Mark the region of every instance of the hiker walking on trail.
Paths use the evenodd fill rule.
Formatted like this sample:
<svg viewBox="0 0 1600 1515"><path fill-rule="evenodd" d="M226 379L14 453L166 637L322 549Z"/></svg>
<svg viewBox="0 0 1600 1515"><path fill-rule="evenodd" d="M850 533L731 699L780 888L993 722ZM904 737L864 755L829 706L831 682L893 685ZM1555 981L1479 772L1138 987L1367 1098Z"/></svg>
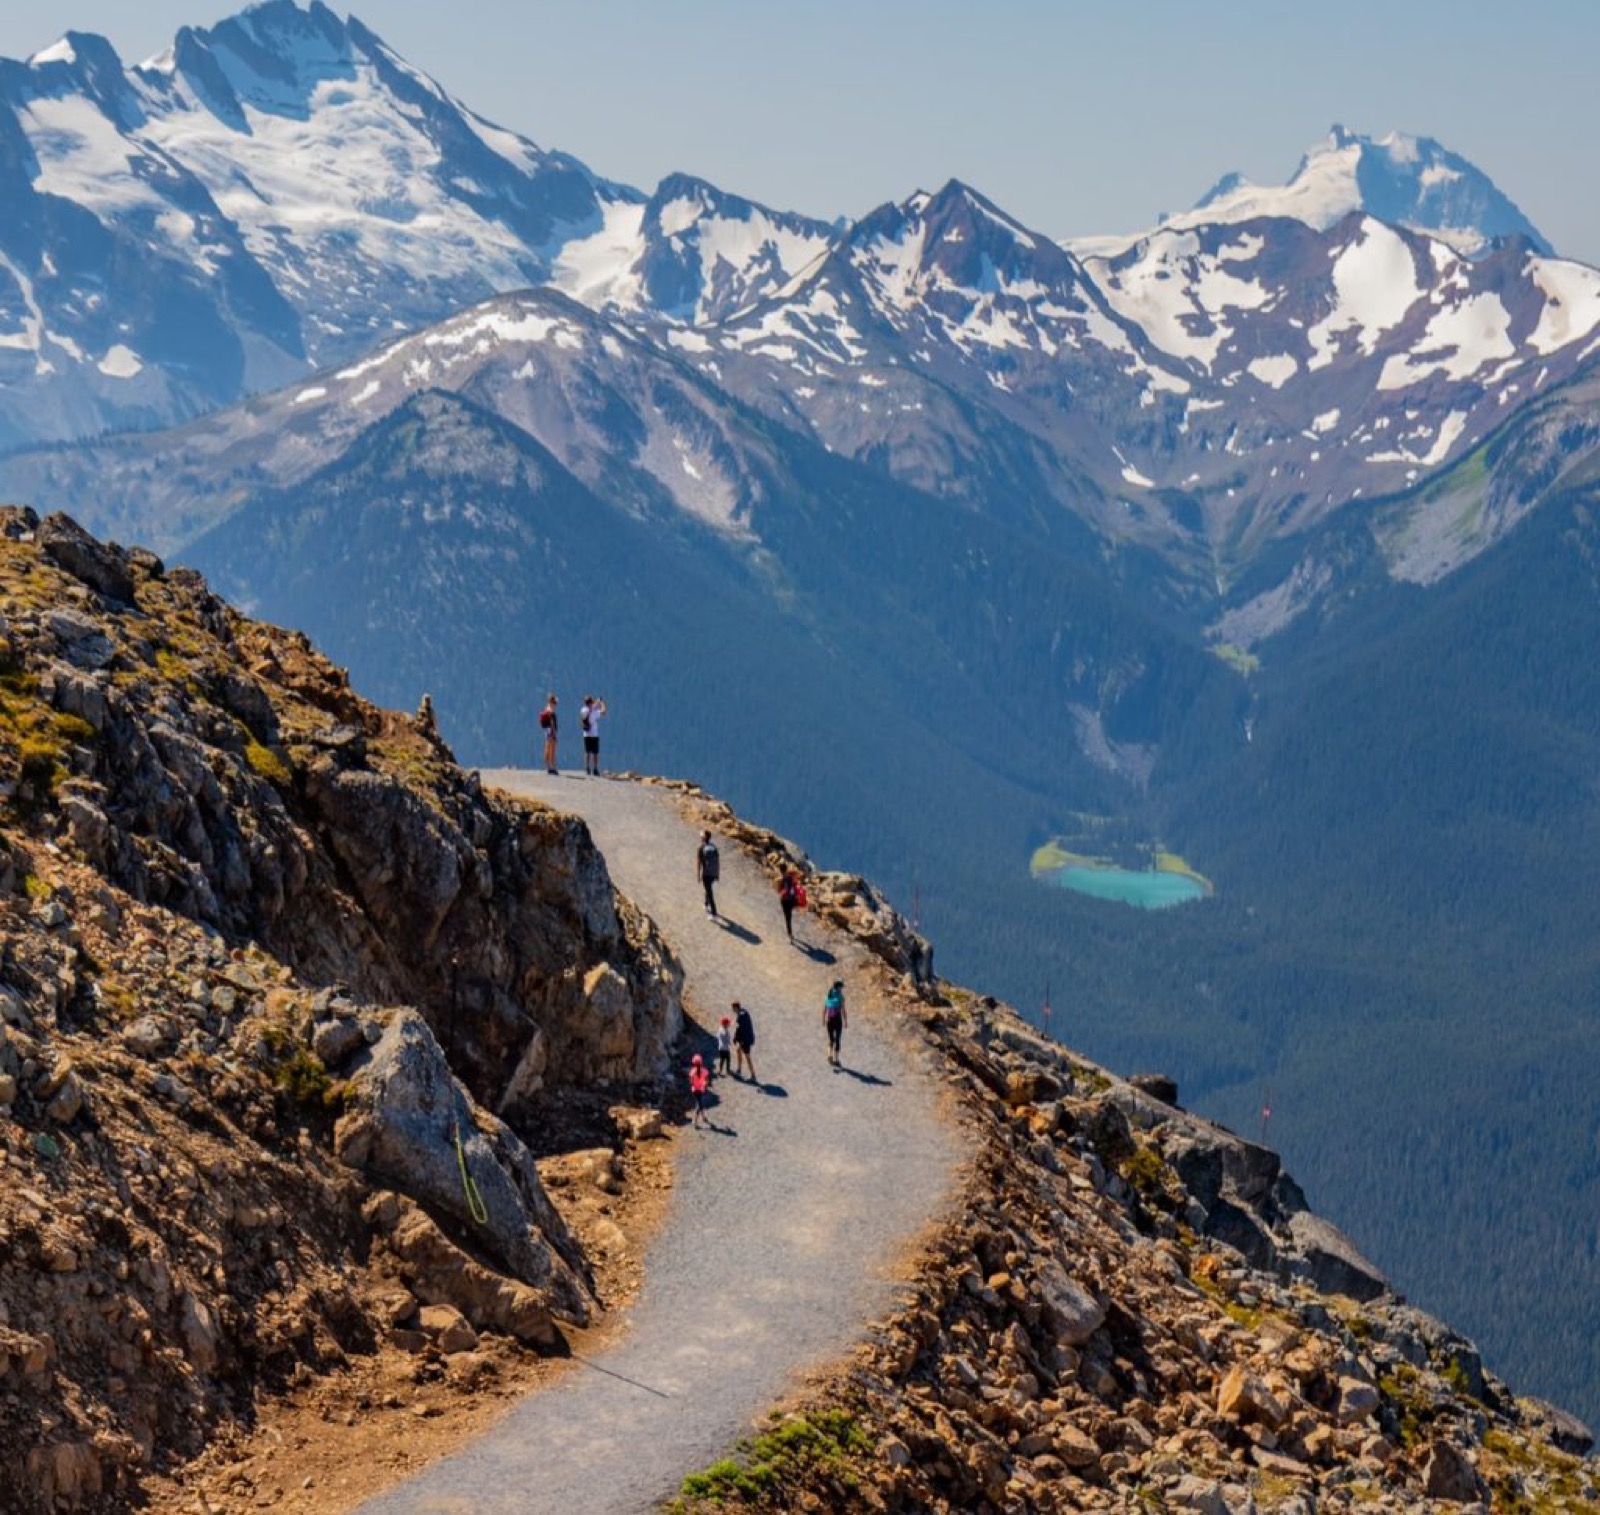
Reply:
<svg viewBox="0 0 1600 1515"><path fill-rule="evenodd" d="M714 887L720 876L720 854L709 830L704 830L696 854L696 875L703 886L706 913L714 919L719 916L715 898Z"/></svg>
<svg viewBox="0 0 1600 1515"><path fill-rule="evenodd" d="M829 1062L836 1068L840 1066L842 1035L847 1023L843 980L836 980L830 988L824 1001L823 1021L829 1043Z"/></svg>
<svg viewBox="0 0 1600 1515"><path fill-rule="evenodd" d="M710 1080L709 1072L705 1066L699 1053L693 1055L689 1071L689 1083L694 1105L693 1125L697 1128L703 1124L705 1098Z"/></svg>
<svg viewBox="0 0 1600 1515"><path fill-rule="evenodd" d="M600 722L608 709L605 700L587 694L579 715L584 750L586 775L596 777L600 776L599 760Z"/></svg>
<svg viewBox="0 0 1600 1515"><path fill-rule="evenodd" d="M731 1061L733 1038L731 1017L725 1016L721 1018L717 1038L717 1056L716 1071L719 1076L731 1074Z"/></svg>
<svg viewBox="0 0 1600 1515"><path fill-rule="evenodd" d="M539 714L539 724L544 734L543 758L547 773L552 775L558 772L556 759L558 722L557 717L557 696L553 692L548 695L546 704Z"/></svg>
<svg viewBox="0 0 1600 1515"><path fill-rule="evenodd" d="M755 1039L755 1032L750 1012L735 1000L731 1006L735 1017L733 1041L736 1052L735 1077L747 1066L752 1083L757 1080L753 1060L753 1047Z"/></svg>
<svg viewBox="0 0 1600 1515"><path fill-rule="evenodd" d="M778 889L778 895L788 939L792 944L794 939L793 930L793 915L796 908L805 908L806 900L804 888L795 869L787 868L783 873Z"/></svg>

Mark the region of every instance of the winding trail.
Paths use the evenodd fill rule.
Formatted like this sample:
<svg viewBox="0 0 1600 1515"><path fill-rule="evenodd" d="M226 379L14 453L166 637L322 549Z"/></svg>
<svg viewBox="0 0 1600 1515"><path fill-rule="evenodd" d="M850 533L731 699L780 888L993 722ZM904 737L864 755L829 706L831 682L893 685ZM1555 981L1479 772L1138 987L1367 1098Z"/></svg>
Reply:
<svg viewBox="0 0 1600 1515"><path fill-rule="evenodd" d="M754 1059L761 1085L719 1078L714 1085L713 1130L685 1130L680 1138L670 1213L647 1254L644 1286L614 1347L523 1402L479 1440L361 1508L370 1515L489 1515L493 1512L636 1515L675 1493L682 1476L720 1458L805 1371L841 1356L895 1297L895 1258L953 1197L963 1149L951 1123L941 1116L929 1056L889 1024L889 1011L872 995L861 949L803 912L796 915L798 946L787 943L777 902L764 873L730 841L723 842L718 902L729 924L706 917L693 865L698 832L673 791L633 783L509 770L484 773L486 783L584 816L619 887L653 918L684 965L686 1004L701 1027L712 1029L735 997L751 1008L757 1031ZM834 977L845 979L850 1016L840 1072L828 1067L820 1006Z"/></svg>

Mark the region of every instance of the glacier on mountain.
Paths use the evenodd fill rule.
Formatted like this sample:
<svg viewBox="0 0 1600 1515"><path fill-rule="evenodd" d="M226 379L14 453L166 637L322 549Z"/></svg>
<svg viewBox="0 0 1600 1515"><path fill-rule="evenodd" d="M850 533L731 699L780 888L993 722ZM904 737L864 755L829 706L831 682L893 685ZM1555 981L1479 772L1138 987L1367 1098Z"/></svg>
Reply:
<svg viewBox="0 0 1600 1515"><path fill-rule="evenodd" d="M1352 213L1360 213L1434 237L1468 256L1480 256L1508 238L1521 237L1540 253L1549 255L1554 250L1515 204L1477 167L1432 139L1395 132L1374 139L1334 125L1325 140L1306 153L1289 181L1281 186L1256 185L1235 172L1225 176L1189 210L1166 221L1173 228L1287 216L1324 231Z"/></svg>

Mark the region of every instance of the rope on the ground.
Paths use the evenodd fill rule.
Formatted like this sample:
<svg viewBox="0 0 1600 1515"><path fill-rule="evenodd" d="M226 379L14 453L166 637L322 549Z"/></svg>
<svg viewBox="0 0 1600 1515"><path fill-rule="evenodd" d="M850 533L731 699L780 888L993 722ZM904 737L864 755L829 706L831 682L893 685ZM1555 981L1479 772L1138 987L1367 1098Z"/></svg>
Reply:
<svg viewBox="0 0 1600 1515"><path fill-rule="evenodd" d="M461 1132L460 1118L458 1113L454 1125L455 1144L464 1195L469 1213L476 1224L482 1226L488 1223L488 1212L477 1185L468 1168Z"/></svg>

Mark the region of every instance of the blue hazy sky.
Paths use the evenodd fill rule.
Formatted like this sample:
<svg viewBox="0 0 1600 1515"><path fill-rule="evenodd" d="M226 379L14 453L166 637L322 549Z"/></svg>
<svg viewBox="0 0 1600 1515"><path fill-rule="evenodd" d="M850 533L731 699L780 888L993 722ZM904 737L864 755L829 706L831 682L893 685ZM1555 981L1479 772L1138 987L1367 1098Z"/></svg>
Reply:
<svg viewBox="0 0 1600 1515"><path fill-rule="evenodd" d="M397 50L482 114L545 145L570 151L599 173L648 189L667 172L681 168L767 204L828 217L854 214L955 176L971 183L1029 225L1054 237L1136 230L1191 203L1227 169L1279 183L1334 121L1376 136L1392 129L1436 137L1483 168L1563 253L1600 264L1600 189L1593 156L1600 137L1600 0L1350 0L1317 8L1278 0L1149 0L1137 7L1059 0L815 0L803 7L747 0L362 0L353 11ZM25 57L70 28L105 33L130 62L162 50L181 24L207 25L242 7L220 0L2 0L0 54Z"/></svg>

